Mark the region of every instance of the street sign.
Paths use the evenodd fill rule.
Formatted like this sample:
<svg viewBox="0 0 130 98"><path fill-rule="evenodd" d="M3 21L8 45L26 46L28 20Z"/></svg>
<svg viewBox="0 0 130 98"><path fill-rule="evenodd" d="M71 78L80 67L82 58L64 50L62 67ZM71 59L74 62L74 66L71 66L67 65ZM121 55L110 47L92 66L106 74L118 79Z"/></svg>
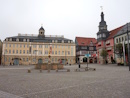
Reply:
<svg viewBox="0 0 130 98"><path fill-rule="evenodd" d="M91 54L85 54L85 57L91 57Z"/></svg>

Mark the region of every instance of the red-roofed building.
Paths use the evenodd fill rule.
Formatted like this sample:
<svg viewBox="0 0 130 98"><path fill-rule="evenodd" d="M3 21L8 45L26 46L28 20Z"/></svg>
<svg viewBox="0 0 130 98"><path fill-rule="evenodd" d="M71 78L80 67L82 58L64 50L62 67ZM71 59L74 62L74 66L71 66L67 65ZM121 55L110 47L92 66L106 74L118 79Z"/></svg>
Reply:
<svg viewBox="0 0 130 98"><path fill-rule="evenodd" d="M94 38L81 37L77 37L75 38L76 50L76 60L77 64L80 60L80 64L81 63L87 62L87 57L89 62L89 63L93 63L97 61L96 56L96 46L97 40Z"/></svg>
<svg viewBox="0 0 130 98"><path fill-rule="evenodd" d="M109 62L107 63L112 63L112 62L114 58L114 35L115 35L121 30L123 26L121 26L113 30L109 31L107 30L107 26L105 21L104 20L104 15L102 11L101 16L101 22L99 24L99 30L97 34L97 46L96 44L97 52L97 57L98 63L102 63L101 64L103 63L103 59L100 55L102 50L105 49L107 50L108 54L107 58L105 59Z"/></svg>

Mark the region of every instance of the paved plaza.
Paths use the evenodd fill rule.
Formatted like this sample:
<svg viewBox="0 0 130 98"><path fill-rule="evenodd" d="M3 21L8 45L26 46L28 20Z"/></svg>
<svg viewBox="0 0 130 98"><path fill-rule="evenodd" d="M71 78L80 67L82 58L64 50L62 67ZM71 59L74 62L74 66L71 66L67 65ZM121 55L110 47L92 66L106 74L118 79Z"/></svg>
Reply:
<svg viewBox="0 0 130 98"><path fill-rule="evenodd" d="M114 64L101 65L97 64L89 64L89 67L96 68L96 71L84 71L84 69L82 69L78 72L73 71L79 66L77 65L66 66L64 67L70 69L70 72L66 72L65 70L56 72L55 70L51 70L49 74L45 69L41 74L39 70L37 70L33 69L33 66L5 66L7 67L0 66L0 98L130 98L130 71L128 70L128 66L118 66ZM27 69L31 69L31 73L27 73ZM86 67L86 65L81 65L81 67Z"/></svg>

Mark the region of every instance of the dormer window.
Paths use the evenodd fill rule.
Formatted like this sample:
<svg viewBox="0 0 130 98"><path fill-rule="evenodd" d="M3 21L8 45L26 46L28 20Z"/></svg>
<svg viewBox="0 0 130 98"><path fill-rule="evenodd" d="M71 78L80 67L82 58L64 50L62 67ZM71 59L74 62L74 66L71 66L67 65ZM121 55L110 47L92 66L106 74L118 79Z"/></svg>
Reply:
<svg viewBox="0 0 130 98"><path fill-rule="evenodd" d="M27 39L27 42L29 42L29 39Z"/></svg>
<svg viewBox="0 0 130 98"><path fill-rule="evenodd" d="M26 42L26 39L23 39L24 42Z"/></svg>
<svg viewBox="0 0 130 98"><path fill-rule="evenodd" d="M5 40L8 41L8 39Z"/></svg>
<svg viewBox="0 0 130 98"><path fill-rule="evenodd" d="M17 41L19 41L18 37L16 40Z"/></svg>
<svg viewBox="0 0 130 98"><path fill-rule="evenodd" d="M55 43L57 43L57 40L55 40Z"/></svg>
<svg viewBox="0 0 130 98"><path fill-rule="evenodd" d="M64 43L64 40L62 40L62 43Z"/></svg>
<svg viewBox="0 0 130 98"><path fill-rule="evenodd" d="M12 41L12 38L10 38L10 41Z"/></svg>

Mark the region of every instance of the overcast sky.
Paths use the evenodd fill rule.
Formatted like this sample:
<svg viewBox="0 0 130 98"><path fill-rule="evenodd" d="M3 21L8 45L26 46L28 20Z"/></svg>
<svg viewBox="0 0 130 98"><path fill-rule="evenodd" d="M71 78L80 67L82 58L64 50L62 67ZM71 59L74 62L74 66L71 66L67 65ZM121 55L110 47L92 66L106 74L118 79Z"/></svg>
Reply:
<svg viewBox="0 0 130 98"><path fill-rule="evenodd" d="M85 37L93 37L97 38L96 34L98 30L99 23L101 19L100 14L101 14L101 10L100 6L103 6L103 11L105 15L105 22L106 20L108 26L108 30L111 30L116 28L127 23L128 22L130 22L130 10L129 12L130 6L130 0L0 0L0 39L3 41L6 37L17 36L19 32L20 33L25 34L38 34L38 31L42 23L45 30L45 35L64 35L65 38L68 38L74 40L76 36Z"/></svg>

